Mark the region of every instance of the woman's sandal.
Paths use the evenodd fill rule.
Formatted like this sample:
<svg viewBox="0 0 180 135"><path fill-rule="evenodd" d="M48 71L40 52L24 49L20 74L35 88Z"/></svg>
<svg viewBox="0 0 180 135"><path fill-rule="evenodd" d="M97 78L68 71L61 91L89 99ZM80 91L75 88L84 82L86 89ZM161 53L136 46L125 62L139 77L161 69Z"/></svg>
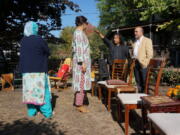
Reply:
<svg viewBox="0 0 180 135"><path fill-rule="evenodd" d="M90 111L88 110L84 107L84 106L81 106L76 108L79 112L86 113Z"/></svg>

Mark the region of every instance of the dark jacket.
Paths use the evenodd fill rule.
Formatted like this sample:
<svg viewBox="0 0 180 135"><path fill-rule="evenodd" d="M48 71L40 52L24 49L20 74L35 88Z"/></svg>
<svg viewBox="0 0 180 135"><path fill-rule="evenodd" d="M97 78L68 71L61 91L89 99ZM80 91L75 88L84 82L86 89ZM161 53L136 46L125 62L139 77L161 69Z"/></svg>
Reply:
<svg viewBox="0 0 180 135"><path fill-rule="evenodd" d="M21 41L20 58L20 72L23 73L44 72L48 72L48 56L50 55L48 46L46 42L39 36L32 35L28 37L24 36Z"/></svg>
<svg viewBox="0 0 180 135"><path fill-rule="evenodd" d="M107 45L110 50L110 59L109 63L112 64L112 61L116 59L127 59L131 56L129 54L129 50L128 46L122 45L118 45L120 46L115 45L109 40L105 37L103 40L106 45Z"/></svg>

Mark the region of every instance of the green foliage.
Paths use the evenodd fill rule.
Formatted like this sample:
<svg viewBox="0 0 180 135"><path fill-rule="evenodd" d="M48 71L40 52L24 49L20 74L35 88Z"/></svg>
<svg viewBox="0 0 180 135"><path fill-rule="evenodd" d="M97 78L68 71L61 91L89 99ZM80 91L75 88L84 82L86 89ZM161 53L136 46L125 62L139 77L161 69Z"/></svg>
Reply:
<svg viewBox="0 0 180 135"><path fill-rule="evenodd" d="M91 34L93 35L89 36L89 41L91 48L91 55L92 59L95 59L100 57L100 51L99 47L102 43L101 39L96 35L95 34Z"/></svg>
<svg viewBox="0 0 180 135"><path fill-rule="evenodd" d="M60 44L58 48L56 47L54 47L56 49L53 49L53 47L52 46L52 50L54 50L56 54L58 53L56 52L61 52L61 57L71 57L72 51L72 43L73 35L75 28L76 27L65 27L62 31L60 35L60 38L66 42L62 44ZM94 59L100 58L101 51L102 52L104 52L102 53L107 54L107 48L104 44L102 40L96 33L91 33L93 34L88 35L88 39L90 44L91 50L91 58ZM104 34L105 32L102 28L99 28ZM63 55L65 56L62 56Z"/></svg>
<svg viewBox="0 0 180 135"><path fill-rule="evenodd" d="M91 48L91 55L92 59L96 59L100 58L100 57L102 53L106 55L108 54L108 49L102 40L96 33L92 33L92 34L88 36L89 41ZM99 27L98 29L103 33L106 33L106 31L102 28Z"/></svg>
<svg viewBox="0 0 180 135"><path fill-rule="evenodd" d="M73 35L75 28L76 27L65 27L62 31L60 35L60 38L64 40L66 42L62 44L61 43L61 48L62 52L66 53L68 55L66 56L71 56L72 52L71 54L72 50L72 43Z"/></svg>
<svg viewBox="0 0 180 135"><path fill-rule="evenodd" d="M1 25L0 32L0 43L5 47L8 45L13 45L11 44L18 41L22 38L23 34L23 29L25 22L30 21L34 21L39 22L40 35L42 35L47 39L51 39L53 35L52 36L51 31L56 30L60 30L61 26L61 15L65 12L67 8L69 8L74 11L79 11L79 7L71 1L69 0L18 0L0 0L0 27Z"/></svg>
<svg viewBox="0 0 180 135"><path fill-rule="evenodd" d="M98 2L97 6L100 11L100 24L101 26L112 27L116 27L130 25L139 23L139 19L140 15L139 12L138 12L134 10L138 5L137 5L138 3L134 0L97 0Z"/></svg>
<svg viewBox="0 0 180 135"><path fill-rule="evenodd" d="M53 44L49 43L48 46L50 48L50 52L51 54L49 58L50 59L61 59L62 57L60 53L61 51L60 45Z"/></svg>
<svg viewBox="0 0 180 135"><path fill-rule="evenodd" d="M140 12L141 16L140 20L144 21L147 20L151 19L152 15L153 16L156 18L163 20L168 20L164 23L159 25L159 29L162 29L173 30L171 29L178 30L176 29L180 30L180 21L179 17L180 13L180 1L178 0L135 0L138 4L137 8L145 9Z"/></svg>
<svg viewBox="0 0 180 135"><path fill-rule="evenodd" d="M73 33L75 29L75 27L65 27L62 31L60 35L60 40L61 38L64 42L65 43L55 44L51 44L50 42L49 47L51 51L51 54L50 59L60 59L68 57L71 57L72 51L72 43Z"/></svg>
<svg viewBox="0 0 180 135"><path fill-rule="evenodd" d="M123 26L136 25L140 23L141 22L151 22L154 18L155 20L156 21L160 21L165 20L166 22L162 24L159 25L159 29L176 30L180 30L180 18L179 20L180 12L180 0L96 0L98 1L97 6L99 8L100 12L100 25L102 26L111 27L109 28Z"/></svg>
<svg viewBox="0 0 180 135"><path fill-rule="evenodd" d="M168 84L166 85L174 86L178 85L180 82L180 72L176 71L175 71L169 70L171 71L164 71L162 77L162 82Z"/></svg>

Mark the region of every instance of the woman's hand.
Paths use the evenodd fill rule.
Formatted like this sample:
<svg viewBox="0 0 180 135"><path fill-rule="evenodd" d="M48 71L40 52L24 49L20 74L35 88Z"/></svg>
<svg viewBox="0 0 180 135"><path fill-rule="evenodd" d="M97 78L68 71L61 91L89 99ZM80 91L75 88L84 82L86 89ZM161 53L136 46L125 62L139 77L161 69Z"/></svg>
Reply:
<svg viewBox="0 0 180 135"><path fill-rule="evenodd" d="M94 32L98 34L101 38L104 38L105 37L99 30L95 29Z"/></svg>
<svg viewBox="0 0 180 135"><path fill-rule="evenodd" d="M82 72L85 73L87 68L86 64L84 62L82 65Z"/></svg>

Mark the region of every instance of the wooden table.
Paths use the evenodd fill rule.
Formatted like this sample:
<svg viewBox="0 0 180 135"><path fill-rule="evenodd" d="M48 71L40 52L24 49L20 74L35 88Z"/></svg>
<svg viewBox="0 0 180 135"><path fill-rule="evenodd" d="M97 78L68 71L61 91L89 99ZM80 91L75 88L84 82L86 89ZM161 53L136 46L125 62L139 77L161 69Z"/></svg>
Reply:
<svg viewBox="0 0 180 135"><path fill-rule="evenodd" d="M149 111L151 113L158 112L162 112L166 113L171 112L176 112L176 113L180 112L180 100L176 100L166 96L147 96L145 97L141 97L142 101L142 111L143 121L145 126L144 127L144 134L146 133L147 121L147 112Z"/></svg>

